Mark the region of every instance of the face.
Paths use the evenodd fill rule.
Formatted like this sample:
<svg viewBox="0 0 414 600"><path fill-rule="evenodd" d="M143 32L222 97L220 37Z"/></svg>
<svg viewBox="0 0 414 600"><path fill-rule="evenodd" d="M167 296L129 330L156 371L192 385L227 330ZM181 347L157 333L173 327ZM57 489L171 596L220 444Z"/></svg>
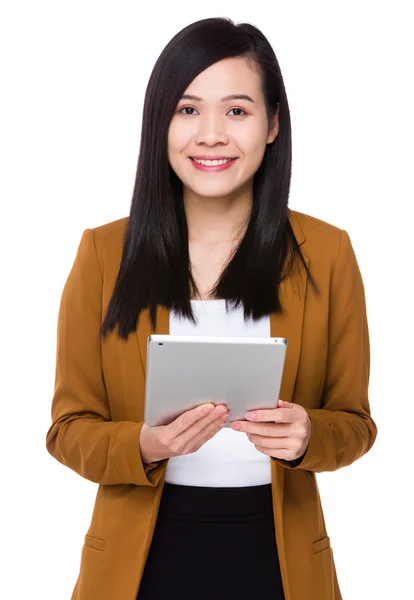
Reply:
<svg viewBox="0 0 414 600"><path fill-rule="evenodd" d="M184 185L184 194L191 193L202 197L221 198L232 197L252 186L254 175L261 163L267 144L273 142L278 134L279 125L277 114L269 130L264 98L259 75L244 58L238 57L223 60L214 64L198 75L188 87L178 104L170 124L168 135L168 157L170 165Z"/></svg>

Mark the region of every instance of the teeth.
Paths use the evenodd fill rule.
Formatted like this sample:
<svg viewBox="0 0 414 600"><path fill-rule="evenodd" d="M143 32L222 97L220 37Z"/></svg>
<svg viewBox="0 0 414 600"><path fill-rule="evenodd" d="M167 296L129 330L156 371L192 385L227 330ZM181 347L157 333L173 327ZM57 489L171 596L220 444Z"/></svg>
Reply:
<svg viewBox="0 0 414 600"><path fill-rule="evenodd" d="M213 166L222 165L227 163L231 161L232 159L210 160L205 160L195 159L196 158L192 159L199 164L201 164L207 166Z"/></svg>

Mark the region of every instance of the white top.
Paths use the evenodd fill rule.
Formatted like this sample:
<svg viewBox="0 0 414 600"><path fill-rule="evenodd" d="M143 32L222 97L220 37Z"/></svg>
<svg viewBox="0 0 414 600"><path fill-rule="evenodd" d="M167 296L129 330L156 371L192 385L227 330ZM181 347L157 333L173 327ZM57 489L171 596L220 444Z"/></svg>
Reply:
<svg viewBox="0 0 414 600"><path fill-rule="evenodd" d="M264 455L257 450L244 433L235 431L226 426L209 440L196 452L172 458L168 462L165 481L172 484L211 487L243 487L267 484L271 482L270 457ZM226 311L225 300L210 300L206 301L192 300L192 306L197 323L196 325L186 319L177 316L170 310L170 335L246 336L259 337L270 337L270 316L264 317L255 323L252 319L244 320L243 307Z"/></svg>

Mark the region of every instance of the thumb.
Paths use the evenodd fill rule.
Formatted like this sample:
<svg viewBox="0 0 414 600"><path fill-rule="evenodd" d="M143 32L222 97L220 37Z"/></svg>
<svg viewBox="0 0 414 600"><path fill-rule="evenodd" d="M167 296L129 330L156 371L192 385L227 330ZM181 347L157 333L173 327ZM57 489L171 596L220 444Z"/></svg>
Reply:
<svg viewBox="0 0 414 600"><path fill-rule="evenodd" d="M293 403L287 402L280 399L278 401L278 407L281 408L293 408Z"/></svg>

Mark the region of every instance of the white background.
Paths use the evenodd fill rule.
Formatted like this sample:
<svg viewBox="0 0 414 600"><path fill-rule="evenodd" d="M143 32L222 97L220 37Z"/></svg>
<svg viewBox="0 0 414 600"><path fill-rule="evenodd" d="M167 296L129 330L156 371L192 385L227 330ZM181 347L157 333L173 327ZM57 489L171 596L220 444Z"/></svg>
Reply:
<svg viewBox="0 0 414 600"><path fill-rule="evenodd" d="M414 51L409 1L286 2L179 2L143 4L130 1L17 1L1 2L0 24L1 91L1 351L1 545L3 553L0 598L9 599L69 600L77 576L81 549L92 511L96 487L53 460L45 448L54 380L57 313L62 290L83 230L128 215L139 145L142 106L147 80L159 53L175 33L188 24L204 17L225 16L257 25L269 39L280 62L290 104L293 133L293 173L290 206L347 229L351 237L365 282L372 347L371 409L380 432L372 451L348 468L317 476L344 600L413 598L412 575L413 548L412 489L413 392L412 243L414 96L412 87Z"/></svg>

